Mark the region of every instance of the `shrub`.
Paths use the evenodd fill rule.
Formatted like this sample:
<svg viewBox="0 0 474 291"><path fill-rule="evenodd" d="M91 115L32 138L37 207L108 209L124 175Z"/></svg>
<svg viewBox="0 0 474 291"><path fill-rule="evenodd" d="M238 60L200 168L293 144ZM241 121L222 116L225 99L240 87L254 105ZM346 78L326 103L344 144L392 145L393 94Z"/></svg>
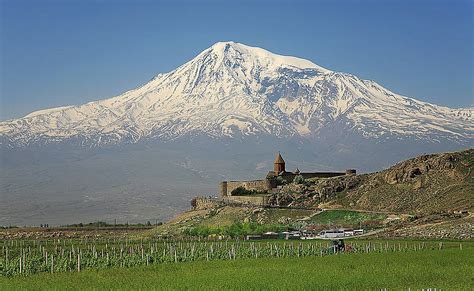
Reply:
<svg viewBox="0 0 474 291"><path fill-rule="evenodd" d="M279 185L283 185L287 184L286 180L281 176L277 176L276 181L278 186Z"/></svg>
<svg viewBox="0 0 474 291"><path fill-rule="evenodd" d="M241 186L238 187L231 191L231 195L234 196L239 196L255 194L257 192L254 190L248 190Z"/></svg>
<svg viewBox="0 0 474 291"><path fill-rule="evenodd" d="M305 180L303 176L302 175L298 175L294 178L293 182L296 184L304 184L305 182Z"/></svg>

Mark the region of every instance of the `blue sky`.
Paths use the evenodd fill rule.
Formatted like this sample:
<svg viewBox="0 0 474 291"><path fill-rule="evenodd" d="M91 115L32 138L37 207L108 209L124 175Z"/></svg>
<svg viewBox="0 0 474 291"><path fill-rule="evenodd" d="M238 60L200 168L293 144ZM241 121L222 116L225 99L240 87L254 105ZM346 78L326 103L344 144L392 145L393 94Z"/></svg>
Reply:
<svg viewBox="0 0 474 291"><path fill-rule="evenodd" d="M46 1L0 0L1 57L0 76L0 120L19 117L35 110L64 105L78 104L114 96L140 85L159 73L169 71L184 63L215 42L231 40L264 48L276 53L301 57L333 70L352 73L362 78L372 79L395 92L429 102L453 107L474 106L473 79L473 1L394 1L356 0L336 1L120 1L64 0Z"/></svg>

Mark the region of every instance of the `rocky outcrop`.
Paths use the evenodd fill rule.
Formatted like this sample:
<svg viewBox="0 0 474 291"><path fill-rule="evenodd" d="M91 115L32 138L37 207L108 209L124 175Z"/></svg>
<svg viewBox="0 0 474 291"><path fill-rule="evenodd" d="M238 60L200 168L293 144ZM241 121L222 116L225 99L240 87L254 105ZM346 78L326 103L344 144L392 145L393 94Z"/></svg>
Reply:
<svg viewBox="0 0 474 291"><path fill-rule="evenodd" d="M428 214L446 211L465 210L473 209L474 203L474 179L472 170L474 162L474 148L460 152L426 155L405 161L381 172L361 175L348 175L339 177L307 179L304 183L284 185L278 192L273 194L269 201L275 205L315 207L323 203L327 206L333 204L343 207L365 210L388 211L388 212Z"/></svg>
<svg viewBox="0 0 474 291"><path fill-rule="evenodd" d="M383 177L386 182L390 184L409 182L418 176L426 174L433 170L434 171L449 171L455 169L457 164L461 158L458 153L444 153L446 154L434 155L426 155L422 156L402 162L385 171ZM473 150L466 150L466 153L472 155Z"/></svg>

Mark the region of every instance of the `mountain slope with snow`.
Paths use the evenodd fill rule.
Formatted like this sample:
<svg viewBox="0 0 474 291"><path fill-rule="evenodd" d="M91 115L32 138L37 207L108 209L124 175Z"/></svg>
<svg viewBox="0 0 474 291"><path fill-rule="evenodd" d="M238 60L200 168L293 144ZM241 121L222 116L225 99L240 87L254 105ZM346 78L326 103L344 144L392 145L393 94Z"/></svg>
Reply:
<svg viewBox="0 0 474 291"><path fill-rule="evenodd" d="M213 139L269 136L281 138L298 137L309 139L318 139L321 132L333 128L359 135L365 138L379 140L405 138L430 142L448 141L468 145L474 138L474 126L473 109L452 109L423 102L395 94L373 81L363 80L353 75L331 71L306 60L294 57L276 55L263 49L232 42L219 42L202 52L189 62L166 74L159 74L143 86L112 98L76 106L70 106L36 111L22 118L0 122L0 143L8 147L23 147L33 144L52 144L72 141L90 147L122 143L134 143L144 139L155 139L166 142L182 137L203 134Z"/></svg>

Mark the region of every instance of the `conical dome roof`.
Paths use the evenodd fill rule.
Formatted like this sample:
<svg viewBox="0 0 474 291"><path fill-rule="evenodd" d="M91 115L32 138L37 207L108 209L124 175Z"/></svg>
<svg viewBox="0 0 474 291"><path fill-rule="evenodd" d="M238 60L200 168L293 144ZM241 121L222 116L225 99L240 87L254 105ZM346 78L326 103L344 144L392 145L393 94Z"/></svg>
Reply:
<svg viewBox="0 0 474 291"><path fill-rule="evenodd" d="M279 151L275 159L274 164L281 164L285 163L285 162L282 157Z"/></svg>

